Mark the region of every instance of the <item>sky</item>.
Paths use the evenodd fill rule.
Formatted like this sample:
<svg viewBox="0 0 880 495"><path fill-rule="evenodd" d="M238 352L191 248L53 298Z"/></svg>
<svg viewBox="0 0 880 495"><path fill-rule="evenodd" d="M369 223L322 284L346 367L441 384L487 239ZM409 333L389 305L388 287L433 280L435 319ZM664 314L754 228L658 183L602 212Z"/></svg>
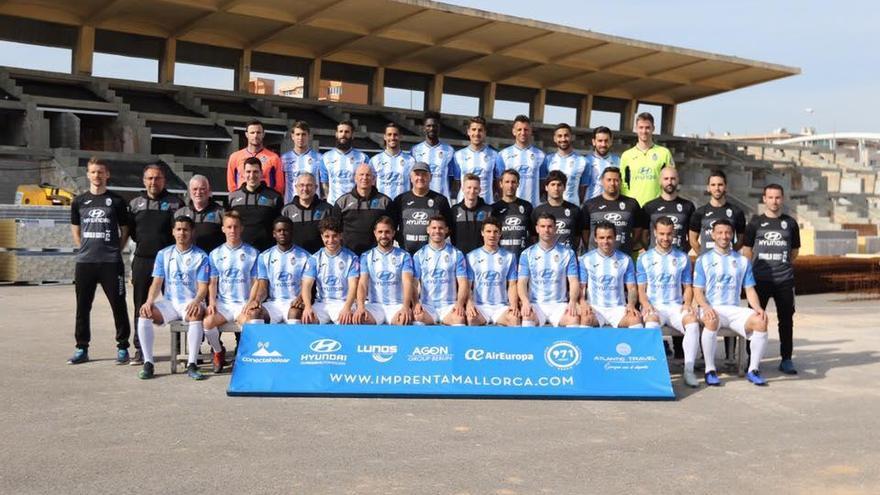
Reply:
<svg viewBox="0 0 880 495"><path fill-rule="evenodd" d="M864 1L819 2L815 0L741 1L630 0L608 1L580 0L554 0L551 7L536 12L534 0L447 0L449 3L636 39L797 67L803 72L799 75L682 104L677 111L676 134L685 135L766 133L782 127L797 133L802 127L813 127L819 132L851 131L878 132L877 121L872 118L880 112L877 80L880 76L880 51L876 49L880 2ZM0 64L70 72L70 53L55 49L36 48L0 41ZM157 61L137 61L105 54L95 54L93 75L155 81L158 68ZM232 71L177 64L175 83L231 89ZM445 98L443 110L469 114L476 103L463 98ZM393 90L386 93L387 105L409 106L410 94ZM528 111L521 106L498 104L495 117L508 118ZM548 108L546 121L574 120L573 113ZM617 127L615 116L596 113L591 124Z"/></svg>

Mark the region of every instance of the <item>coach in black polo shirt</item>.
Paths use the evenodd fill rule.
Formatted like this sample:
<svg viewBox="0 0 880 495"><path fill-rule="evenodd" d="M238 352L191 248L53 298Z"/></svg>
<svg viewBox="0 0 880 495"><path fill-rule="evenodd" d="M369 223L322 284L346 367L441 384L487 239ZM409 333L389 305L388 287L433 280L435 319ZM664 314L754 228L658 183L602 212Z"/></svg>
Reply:
<svg viewBox="0 0 880 495"><path fill-rule="evenodd" d="M317 182L315 176L309 172L300 172L295 183L296 193L291 202L284 206L281 212L282 215L288 218L293 222L292 239L293 244L298 246L313 254L323 247L323 243L318 226L321 220L331 214L332 205L317 197Z"/></svg>
<svg viewBox="0 0 880 495"><path fill-rule="evenodd" d="M671 167L665 167L660 171L661 195L645 204L643 208L649 220L649 228L645 230L649 235L648 247L652 249L655 245L654 234L654 224L658 218L667 217L672 220L674 227L672 246L687 254L690 250L689 235L690 219L695 209L694 204L689 200L682 198L678 195L679 176L678 169Z"/></svg>
<svg viewBox="0 0 880 495"><path fill-rule="evenodd" d="M283 199L280 193L269 187L263 181L262 164L259 158L249 156L244 163L244 181L238 189L230 193L229 198L230 209L239 213L242 224L242 241L254 247L260 251L264 251L275 244L272 234L272 225L274 221L280 214L283 204Z"/></svg>
<svg viewBox="0 0 880 495"><path fill-rule="evenodd" d="M536 223L538 216L545 212L553 215L556 220L556 237L557 243L569 247L577 253L580 245L580 234L583 228L582 211L574 204L564 200L564 195L567 185L567 177L561 170L550 171L544 183L547 194L547 202L536 207L533 213L533 217Z"/></svg>
<svg viewBox="0 0 880 495"><path fill-rule="evenodd" d="M481 181L478 176L469 173L464 175L461 185L463 197L462 201L452 206L451 213L452 218L450 238L454 246L466 254L483 245L481 230L483 221L492 215L492 206L485 203L481 196Z"/></svg>
<svg viewBox="0 0 880 495"><path fill-rule="evenodd" d="M225 242L225 237L222 231L222 217L225 210L212 200L210 184L205 176L198 174L191 176L188 187L189 197L189 203L175 212L175 218L185 216L191 218L195 224L193 234L196 246L208 253Z"/></svg>
<svg viewBox="0 0 880 495"><path fill-rule="evenodd" d="M583 239L586 246L590 249L596 248L595 236L590 234L593 227L600 222L605 221L613 223L616 228L615 248L628 255L632 255L635 247L635 242L641 243L643 229L647 228L647 218L636 200L620 194L621 174L620 169L616 167L608 167L602 172L603 193L585 202L582 208L582 216L584 224Z"/></svg>
<svg viewBox="0 0 880 495"><path fill-rule="evenodd" d="M792 360L793 346L793 315L795 311L794 274L793 263L797 257L800 246L799 228L796 220L782 211L784 192L780 184L770 184L765 187L762 198L766 210L763 214L754 216L747 226L742 254L753 261L753 271L756 282L756 288L762 308L766 309L770 298L774 299L777 310L781 360L779 370L787 374L797 374Z"/></svg>
<svg viewBox="0 0 880 495"><path fill-rule="evenodd" d="M447 198L441 194L429 189L431 181L431 173L429 165L424 162L416 162L411 170L409 179L413 189L397 196L392 203L392 216L398 224L397 241L400 247L413 254L429 242L427 228L430 218L436 215L443 215L449 224L451 219L451 211Z"/></svg>
<svg viewBox="0 0 880 495"><path fill-rule="evenodd" d="M520 173L514 169L505 169L501 175L500 182L501 198L492 205L492 216L499 219L502 224L500 246L515 255L517 260L522 251L533 243L535 236L533 218L533 205L527 200L517 197L517 192L520 182Z"/></svg>
<svg viewBox="0 0 880 495"><path fill-rule="evenodd" d="M389 197L379 192L375 186L375 176L370 165L363 163L356 168L355 175L355 188L350 192L339 197L333 207L332 215L340 220L343 225L343 245L358 255L376 246L376 240L373 234L373 228L377 219L384 215L388 215L392 202Z"/></svg>

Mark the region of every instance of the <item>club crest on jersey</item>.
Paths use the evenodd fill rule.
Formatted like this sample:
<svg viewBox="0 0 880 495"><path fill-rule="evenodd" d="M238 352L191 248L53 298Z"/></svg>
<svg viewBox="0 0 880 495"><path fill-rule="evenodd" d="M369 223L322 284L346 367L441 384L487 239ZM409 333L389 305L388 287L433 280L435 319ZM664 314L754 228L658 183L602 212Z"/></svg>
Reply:
<svg viewBox="0 0 880 495"><path fill-rule="evenodd" d="M737 268L737 261L735 260L731 260L731 266L735 268L736 266Z"/></svg>
<svg viewBox="0 0 880 495"><path fill-rule="evenodd" d="M621 201L619 204L619 206L620 210L624 210L625 208L625 203Z"/></svg>
<svg viewBox="0 0 880 495"><path fill-rule="evenodd" d="M523 205L519 205L519 210L520 214L523 214L524 212L524 207Z"/></svg>
<svg viewBox="0 0 880 495"><path fill-rule="evenodd" d="M241 253L240 256L240 260L243 261L245 260L245 253Z"/></svg>
<svg viewBox="0 0 880 495"><path fill-rule="evenodd" d="M560 257L559 254L554 254L553 259L554 262L558 262L560 261Z"/></svg>
<svg viewBox="0 0 880 495"><path fill-rule="evenodd" d="M678 259L674 258L671 261L672 266L676 267L678 263Z"/></svg>
<svg viewBox="0 0 880 495"><path fill-rule="evenodd" d="M432 199L428 199L427 204L428 207L430 208L434 206L434 200Z"/></svg>
<svg viewBox="0 0 880 495"><path fill-rule="evenodd" d="M294 257L290 257L289 259L290 265L295 265L296 263L296 258Z"/></svg>
<svg viewBox="0 0 880 495"><path fill-rule="evenodd" d="M106 198L105 200L105 204L106 206L110 206L112 203L112 202L111 198Z"/></svg>
<svg viewBox="0 0 880 495"><path fill-rule="evenodd" d="M732 209L728 208L727 210L726 208L726 214L728 218L731 218L733 214L733 213Z"/></svg>
<svg viewBox="0 0 880 495"><path fill-rule="evenodd" d="M379 204L379 202L378 198L371 200L370 207L373 208L378 208Z"/></svg>
<svg viewBox="0 0 880 495"><path fill-rule="evenodd" d="M338 269L341 270L344 268L344 262L340 260L338 263Z"/></svg>
<svg viewBox="0 0 880 495"><path fill-rule="evenodd" d="M564 211L564 215L566 216L570 216L570 209L568 208L567 207Z"/></svg>
<svg viewBox="0 0 880 495"><path fill-rule="evenodd" d="M484 220L486 216L485 212L481 211L477 213L476 218L479 222L480 221Z"/></svg>
<svg viewBox="0 0 880 495"><path fill-rule="evenodd" d="M787 221L783 220L782 222L781 220L781 228L783 229L787 229L788 223L787 225Z"/></svg>
<svg viewBox="0 0 880 495"><path fill-rule="evenodd" d="M160 205L160 210L165 211L167 211L168 210L170 206L168 202L161 202Z"/></svg>
<svg viewBox="0 0 880 495"><path fill-rule="evenodd" d="M652 159L653 161L657 161L658 159L658 155L655 153L652 154Z"/></svg>
<svg viewBox="0 0 880 495"><path fill-rule="evenodd" d="M681 204L677 204L676 207L678 212L682 212L683 210L683 206Z"/></svg>
<svg viewBox="0 0 880 495"><path fill-rule="evenodd" d="M618 267L619 269L619 262L615 260L612 264L613 268L617 269Z"/></svg>

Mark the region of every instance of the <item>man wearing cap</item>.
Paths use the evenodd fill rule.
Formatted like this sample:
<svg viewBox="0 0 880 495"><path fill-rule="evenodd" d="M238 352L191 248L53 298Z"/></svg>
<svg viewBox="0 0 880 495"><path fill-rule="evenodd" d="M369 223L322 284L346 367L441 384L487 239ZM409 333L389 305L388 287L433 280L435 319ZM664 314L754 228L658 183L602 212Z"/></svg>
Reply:
<svg viewBox="0 0 880 495"><path fill-rule="evenodd" d="M424 162L416 162L410 171L409 179L412 183L412 189L397 196L392 203L391 210L392 216L399 227L397 233L397 240L400 247L413 254L429 242L427 230L430 218L440 214L447 219L448 224L451 220L451 210L447 198L440 193L430 189L431 179L431 173L429 165Z"/></svg>

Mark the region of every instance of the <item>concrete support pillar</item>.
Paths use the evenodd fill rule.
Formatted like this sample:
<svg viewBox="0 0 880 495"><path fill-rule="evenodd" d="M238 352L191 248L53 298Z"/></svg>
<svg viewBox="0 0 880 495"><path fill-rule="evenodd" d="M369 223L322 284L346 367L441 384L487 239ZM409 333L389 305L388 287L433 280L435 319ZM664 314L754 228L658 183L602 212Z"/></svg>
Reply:
<svg viewBox="0 0 880 495"><path fill-rule="evenodd" d="M308 99L318 99L320 92L321 71L322 59L318 58L313 59L309 67L308 76L306 83L306 94Z"/></svg>
<svg viewBox="0 0 880 495"><path fill-rule="evenodd" d="M634 128L634 121L638 105L638 100L632 99L633 100L628 100L622 113L621 112L620 130L626 132L632 132Z"/></svg>
<svg viewBox="0 0 880 495"><path fill-rule="evenodd" d="M176 38L169 38L165 40L163 53L160 61L159 62L159 83L173 84L175 75L176 54L177 40Z"/></svg>
<svg viewBox="0 0 880 495"><path fill-rule="evenodd" d="M235 90L247 92L249 87L252 51L249 49L243 49L235 70Z"/></svg>
<svg viewBox="0 0 880 495"><path fill-rule="evenodd" d="M537 123L543 122L546 103L546 89L541 87L535 94L530 106L530 118L532 122Z"/></svg>
<svg viewBox="0 0 880 495"><path fill-rule="evenodd" d="M441 107L444 84L444 74L437 74L433 76L428 89L427 96L427 110L440 112Z"/></svg>
<svg viewBox="0 0 880 495"><path fill-rule="evenodd" d="M673 135L675 127L676 112L677 106L675 105L664 105L662 108L661 134L666 135Z"/></svg>
<svg viewBox="0 0 880 495"><path fill-rule="evenodd" d="M372 105L379 106L384 106L385 72L385 67L378 67L374 69L371 90L371 97L370 101Z"/></svg>
<svg viewBox="0 0 880 495"><path fill-rule="evenodd" d="M92 76L93 59L95 42L95 28L92 26L79 26L76 43L72 52L72 74Z"/></svg>
<svg viewBox="0 0 880 495"><path fill-rule="evenodd" d="M593 95L589 94L582 97L577 110L577 120L576 127L591 128L591 116L593 109Z"/></svg>
<svg viewBox="0 0 880 495"><path fill-rule="evenodd" d="M483 93L481 101L480 115L486 118L494 118L494 109L496 97L497 83L493 82L489 82L484 87Z"/></svg>

